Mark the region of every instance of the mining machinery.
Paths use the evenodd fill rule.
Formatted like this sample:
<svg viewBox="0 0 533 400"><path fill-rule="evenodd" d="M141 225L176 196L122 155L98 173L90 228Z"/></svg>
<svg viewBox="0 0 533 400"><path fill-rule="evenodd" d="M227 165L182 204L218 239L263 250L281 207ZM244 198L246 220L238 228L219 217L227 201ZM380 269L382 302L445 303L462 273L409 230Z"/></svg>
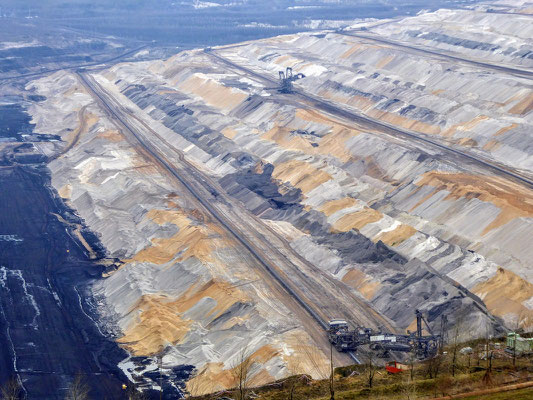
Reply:
<svg viewBox="0 0 533 400"><path fill-rule="evenodd" d="M291 67L287 67L285 71L279 71L279 77L280 85L279 92L289 94L293 92L293 87L292 82L305 77L303 73L293 74L293 71Z"/></svg>
<svg viewBox="0 0 533 400"><path fill-rule="evenodd" d="M439 347L442 346L442 335L434 335L422 313L416 309L417 328L416 332L401 335L383 332L382 330L375 331L369 328L360 327L354 330L350 330L347 321L340 319L334 319L329 322L329 327L327 332L329 341L338 351L345 352L355 352L359 346L368 345L371 350L379 352L379 356L384 357L388 357L390 351L405 352L412 352L420 359L430 358L437 354ZM423 323L429 335L423 335Z"/></svg>

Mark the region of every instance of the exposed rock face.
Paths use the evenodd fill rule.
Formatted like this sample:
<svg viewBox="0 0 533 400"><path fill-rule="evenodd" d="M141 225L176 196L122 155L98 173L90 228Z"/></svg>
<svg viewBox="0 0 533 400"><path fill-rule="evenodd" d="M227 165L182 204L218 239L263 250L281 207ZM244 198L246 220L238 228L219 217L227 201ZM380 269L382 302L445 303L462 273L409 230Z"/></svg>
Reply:
<svg viewBox="0 0 533 400"><path fill-rule="evenodd" d="M441 314L465 321L473 332L498 329L501 320L529 325L532 316L533 276L531 269L533 225L533 190L424 143L384 134L316 109L295 96L278 94L269 84L221 62L208 53L193 50L164 61L118 65L93 77L140 120L163 136L170 147L218 182L225 192L290 243L291 247L309 262L352 289L402 329L413 329L414 309L423 309L436 327ZM70 145L61 149L45 149L49 154L65 152L50 163L55 186L101 238L110 255L124 260L124 265L95 288L105 314L122 344L135 355L154 355L168 344L164 363L196 365L208 372L197 383L204 391L233 385L230 369L245 342L256 356L255 383L264 382L296 371L297 342L312 346L312 340L279 299L274 298L251 267L254 261L170 179L114 128L71 74L59 73L32 84L47 100L33 111L38 130L61 134ZM406 51L396 47L338 33L292 35L216 49L216 54L271 78L285 66L305 75L295 86L343 107L412 131L474 155L532 174L531 103L533 91L530 79ZM365 34L397 35L437 50L453 48L454 53L528 68L531 60L523 55L533 20L513 15L492 15L468 11L441 11L371 28ZM485 24L497 25L498 45L493 34L477 35ZM72 130L58 132L59 120ZM423 26L422 33L412 34L413 26ZM511 42L520 44L511 52Z"/></svg>
<svg viewBox="0 0 533 400"><path fill-rule="evenodd" d="M74 76L62 72L33 84L50 99L40 106L50 110L60 101L67 105L60 112L50 114L40 109L34 109L35 121L42 130L51 125L59 126L55 118L62 120L65 128L59 132L67 141L73 132L80 132L75 147L49 164L53 177L53 184L99 236L110 256L123 259L124 264L94 288L96 297L101 300L102 316L108 321L102 326L116 336L119 342L135 356L152 356L160 353L164 346L173 345L163 358L165 365L194 365L208 371L219 370L219 374L204 374L195 381L195 391L219 390L233 385L235 377L230 373L242 348L260 360L254 368L252 382L259 384L296 372L295 367L312 370L307 359L298 360L297 350L302 346L316 352L315 345L300 323L272 293L270 289L248 265L253 263L242 249L188 199L175 191L177 185L141 156L103 115L90 96L83 91ZM129 374L133 365L127 359L124 363L124 370ZM51 148L43 147L45 152L53 152ZM316 358L325 357L318 350Z"/></svg>

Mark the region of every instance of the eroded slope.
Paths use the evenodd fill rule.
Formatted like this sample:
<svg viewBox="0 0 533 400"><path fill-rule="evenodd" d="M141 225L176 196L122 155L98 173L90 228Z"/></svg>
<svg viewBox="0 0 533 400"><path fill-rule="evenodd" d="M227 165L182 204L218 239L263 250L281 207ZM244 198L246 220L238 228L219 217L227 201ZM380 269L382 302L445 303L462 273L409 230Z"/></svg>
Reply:
<svg viewBox="0 0 533 400"><path fill-rule="evenodd" d="M230 371L237 363L243 348L255 361L251 381L258 385L297 371L293 368L311 368L296 348L307 347L320 359L323 355L303 328L302 324L250 265L255 264L242 248L205 214L183 188L173 181L137 148L131 145L106 117L79 83L74 75L58 73L33 84L48 99L34 109L35 121L41 131L56 130L60 119L64 127L60 132L65 140L61 152L43 144L43 151L52 154L62 154L49 164L53 177L53 184L65 200L77 210L90 228L98 234L110 257L121 260L117 272L110 268L109 277L97 284L94 289L106 330L134 356L153 357L152 363L138 369L133 359L123 361L123 368L127 374L134 376L155 368L158 354L164 354L163 363L168 366L195 365L201 372L193 387L199 392L218 390L234 385L235 376ZM77 141L71 149L70 144L75 136ZM55 107L60 102L64 105L61 109Z"/></svg>
<svg viewBox="0 0 533 400"><path fill-rule="evenodd" d="M215 182L228 197L219 201L276 238L289 244L302 260L295 262L300 274L316 285L331 288L331 282L361 298L358 324L377 324L365 312L380 312L401 330L413 328L415 308L424 310L435 327L444 313L453 322L461 319L475 333L500 329L500 317L508 324L530 325L533 293L529 239L533 233L533 189L434 146L399 137L329 114L296 95L281 95L271 82L279 70L288 66L305 75L296 87L343 107L503 165L525 175L531 175L531 79L427 56L414 55L393 46L337 33L291 35L212 50L217 55L266 76L267 81L243 72L200 50L181 53L165 61L121 64L92 76L137 121L155 131L168 145L165 151L183 157ZM61 134L66 142L57 148L42 148L56 159L50 163L54 185L101 238L111 257L122 259L122 266L94 288L101 301L101 311L120 343L134 354L154 356L166 345L164 364L192 364L207 372L194 382L204 391L231 386L234 382L230 370L245 342L255 356L254 383L265 382L296 371L299 354L297 343L313 346L304 322L292 316L286 301L276 296L254 266L256 262L181 187L156 165L139 146L129 142L104 115L73 75L61 73L34 83L35 91L49 98L32 112L40 130ZM418 23L446 31L460 22L471 21L467 35L496 20L479 12L443 11L369 29L383 35ZM509 43L521 36L510 26L522 23L522 32L530 29L530 20L512 17L497 33ZM515 52L506 52L505 61L523 69L526 61ZM493 63L500 60L499 52L475 54Z"/></svg>

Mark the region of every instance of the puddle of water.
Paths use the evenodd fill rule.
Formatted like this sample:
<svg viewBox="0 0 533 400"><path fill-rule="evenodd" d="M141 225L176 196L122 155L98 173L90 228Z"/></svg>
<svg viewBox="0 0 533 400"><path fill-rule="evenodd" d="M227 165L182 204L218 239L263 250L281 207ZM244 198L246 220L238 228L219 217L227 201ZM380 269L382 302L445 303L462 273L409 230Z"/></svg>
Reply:
<svg viewBox="0 0 533 400"><path fill-rule="evenodd" d="M6 140L6 138L20 140L22 134L27 134L32 132L34 125L30 123L31 119L20 104L7 104L3 105L0 105L0 121L3 121L0 125L0 139Z"/></svg>
<svg viewBox="0 0 533 400"><path fill-rule="evenodd" d="M17 236L18 235L4 234L0 234L0 241L11 242L23 242L23 239Z"/></svg>

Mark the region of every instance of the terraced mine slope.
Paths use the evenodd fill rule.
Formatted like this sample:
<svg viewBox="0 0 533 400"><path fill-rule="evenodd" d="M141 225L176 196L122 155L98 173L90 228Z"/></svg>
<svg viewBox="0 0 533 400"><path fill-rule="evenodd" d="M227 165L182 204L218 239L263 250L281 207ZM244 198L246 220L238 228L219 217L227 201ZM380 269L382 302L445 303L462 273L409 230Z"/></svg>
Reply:
<svg viewBox="0 0 533 400"><path fill-rule="evenodd" d="M120 64L98 73L59 72L27 86L47 99L31 109L37 131L61 135L63 144L41 144L41 150L51 158L52 184L100 238L110 257L121 260L93 289L99 301L103 328L133 355L122 363L127 374L149 376L160 356L164 366L194 365L200 373L188 386L197 393L223 389L236 384L231 369L237 365L243 350L253 358L252 384L261 384L295 372L313 372L313 359L326 357L328 350L321 324L331 317L346 317L352 324L397 331L413 329L415 308L423 310L435 328L443 314L472 334L492 334L506 326L530 325L533 314L533 273L531 268L533 227L532 117L533 81L530 41L533 19L525 15L443 10L411 18L355 27L339 32L305 33L211 49L182 52L165 61ZM288 67L306 76L294 82L293 94L278 93L277 72ZM336 354L339 364L350 361Z"/></svg>

